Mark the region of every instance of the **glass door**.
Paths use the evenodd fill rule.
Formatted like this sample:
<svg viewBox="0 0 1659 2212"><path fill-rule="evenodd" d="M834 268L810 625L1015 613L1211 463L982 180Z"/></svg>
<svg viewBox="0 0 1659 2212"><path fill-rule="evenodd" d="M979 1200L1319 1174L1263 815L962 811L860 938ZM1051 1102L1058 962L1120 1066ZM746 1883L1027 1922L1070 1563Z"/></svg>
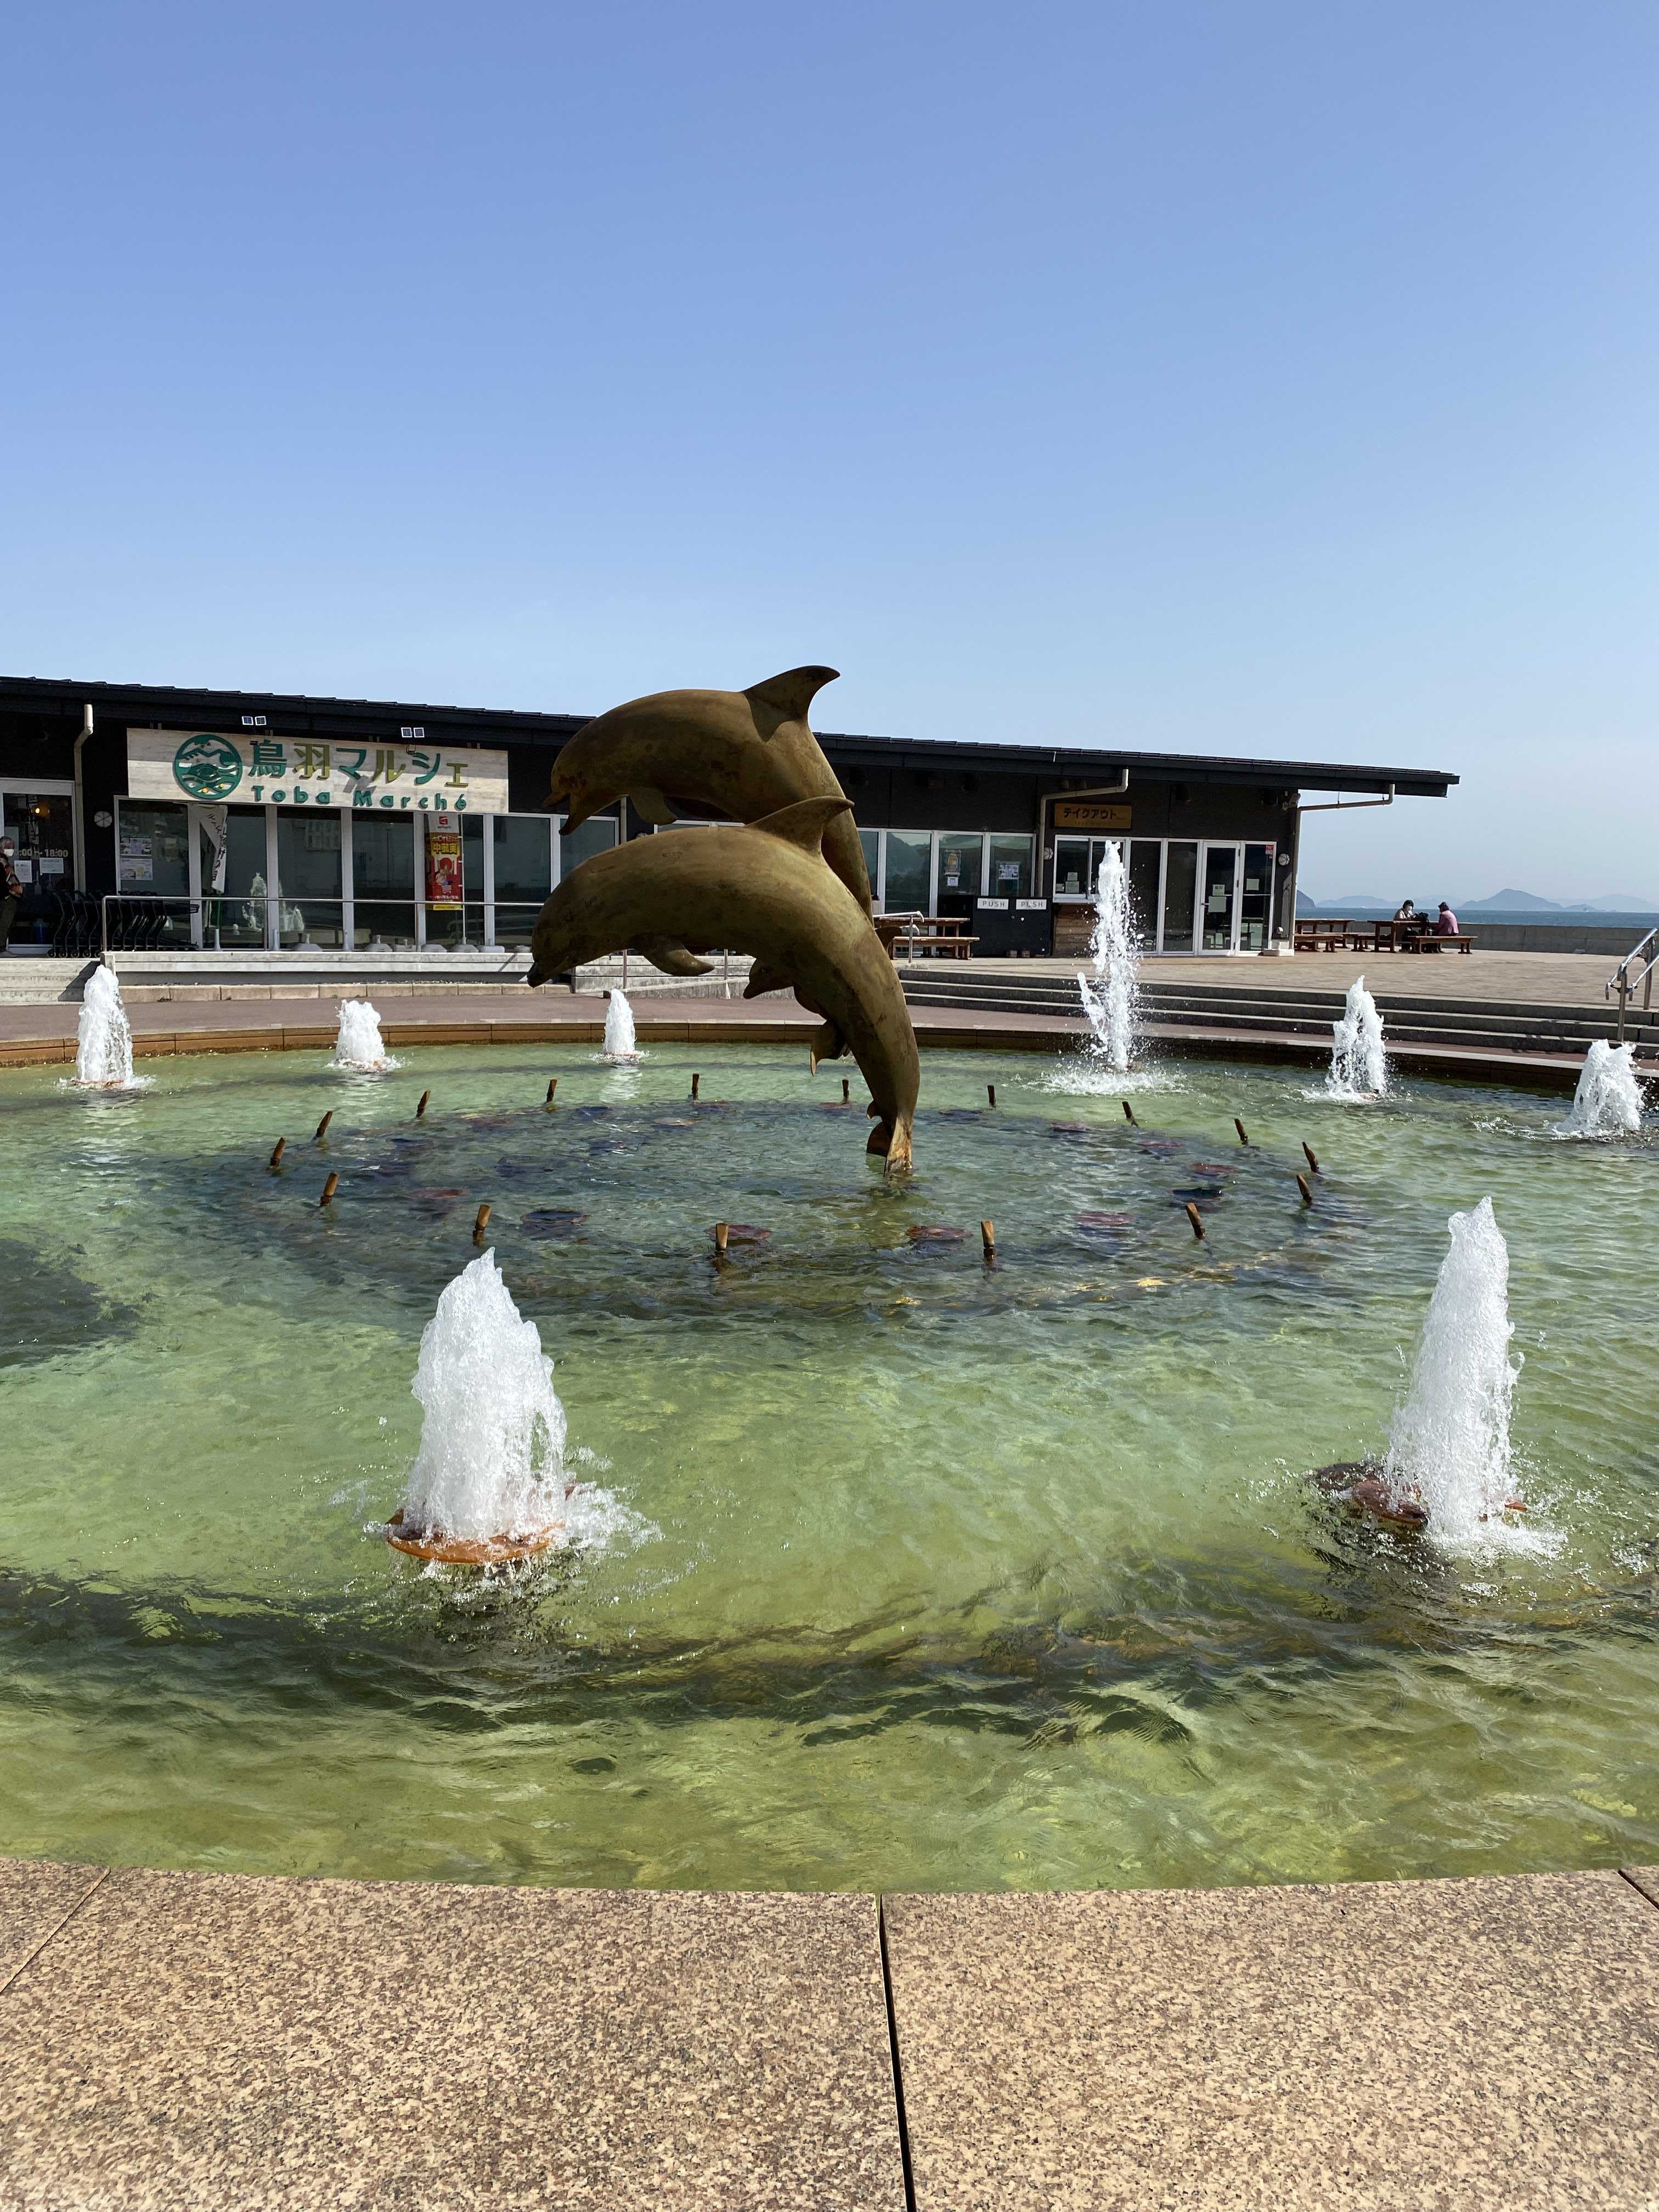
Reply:
<svg viewBox="0 0 1659 2212"><path fill-rule="evenodd" d="M1238 893L1242 848L1233 844L1205 844L1201 851L1200 950L1206 953L1229 953L1237 950Z"/></svg>
<svg viewBox="0 0 1659 2212"><path fill-rule="evenodd" d="M15 843L14 869L22 888L19 908L11 927L9 950L49 950L64 894L74 887L73 814L72 786L27 789L10 786L0 790L0 829Z"/></svg>
<svg viewBox="0 0 1659 2212"><path fill-rule="evenodd" d="M1195 910L1197 896L1199 847L1195 842L1171 841L1167 844L1164 891L1163 925L1160 948L1164 953L1192 953L1195 948Z"/></svg>
<svg viewBox="0 0 1659 2212"><path fill-rule="evenodd" d="M1273 883L1274 847L1264 844L1247 844L1243 848L1242 885L1240 896L1240 950L1261 952L1271 940Z"/></svg>

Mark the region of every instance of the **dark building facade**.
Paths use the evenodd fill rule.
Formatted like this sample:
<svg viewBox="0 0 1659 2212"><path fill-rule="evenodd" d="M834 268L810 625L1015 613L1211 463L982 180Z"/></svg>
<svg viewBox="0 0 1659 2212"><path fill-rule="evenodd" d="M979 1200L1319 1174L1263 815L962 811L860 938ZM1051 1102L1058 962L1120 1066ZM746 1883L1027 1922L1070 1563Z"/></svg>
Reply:
<svg viewBox="0 0 1659 2212"><path fill-rule="evenodd" d="M593 849L650 830L626 805L568 836L544 805L553 760L587 716L0 677L0 824L15 836L26 896L11 944L15 954L118 944L356 949L441 943L523 944L550 885ZM885 910L968 915L981 953L1080 950L1104 842L1123 846L1138 918L1152 953L1256 951L1291 933L1303 793L1315 790L1361 801L1445 795L1458 778L1443 771L1001 744L921 741L819 732L822 744L854 805L877 898Z"/></svg>

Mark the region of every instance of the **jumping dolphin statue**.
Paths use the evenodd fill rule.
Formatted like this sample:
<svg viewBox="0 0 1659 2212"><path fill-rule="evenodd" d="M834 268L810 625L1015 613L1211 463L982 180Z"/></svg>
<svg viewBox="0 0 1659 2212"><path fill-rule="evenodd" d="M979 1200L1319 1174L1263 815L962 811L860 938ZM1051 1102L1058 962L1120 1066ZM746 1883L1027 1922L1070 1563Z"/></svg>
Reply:
<svg viewBox="0 0 1659 2212"><path fill-rule="evenodd" d="M645 819L663 827L701 807L733 822L750 823L805 798L846 798L806 720L811 699L839 672L814 665L785 672L743 692L683 690L652 695L620 705L587 724L565 744L555 762L547 805L551 811L566 810L568 831L625 793ZM862 848L849 810L826 831L823 855L867 915L872 905ZM665 947L636 949L673 975L702 972L685 963L684 948L671 939ZM791 978L774 973L760 988L781 988Z"/></svg>
<svg viewBox="0 0 1659 2212"><path fill-rule="evenodd" d="M768 963L795 981L802 998L849 1047L870 1087L877 1123L866 1149L885 1156L888 1175L908 1169L921 1069L913 1026L896 969L860 905L825 860L826 832L852 812L845 798L824 796L797 801L746 827L714 827L682 835L634 841L591 856L556 889L543 908L532 933L530 985L640 941L685 932L696 943L720 944ZM828 1039L822 1031L813 1048L813 1066Z"/></svg>

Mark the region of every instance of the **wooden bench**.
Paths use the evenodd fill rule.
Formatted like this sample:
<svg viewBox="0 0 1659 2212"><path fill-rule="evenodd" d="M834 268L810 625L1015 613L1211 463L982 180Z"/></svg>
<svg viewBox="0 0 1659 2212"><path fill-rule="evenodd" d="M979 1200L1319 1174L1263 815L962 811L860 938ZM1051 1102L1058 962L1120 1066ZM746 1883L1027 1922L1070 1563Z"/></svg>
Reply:
<svg viewBox="0 0 1659 2212"><path fill-rule="evenodd" d="M1439 952L1443 950L1455 950L1467 954L1473 951L1474 940L1468 933L1437 933L1431 931L1407 939L1402 948L1407 953Z"/></svg>
<svg viewBox="0 0 1659 2212"><path fill-rule="evenodd" d="M966 959L971 957L971 947L979 942L977 936L961 934L943 935L928 933L908 933L895 939L895 947L902 946L908 952L920 952L942 957L945 957Z"/></svg>

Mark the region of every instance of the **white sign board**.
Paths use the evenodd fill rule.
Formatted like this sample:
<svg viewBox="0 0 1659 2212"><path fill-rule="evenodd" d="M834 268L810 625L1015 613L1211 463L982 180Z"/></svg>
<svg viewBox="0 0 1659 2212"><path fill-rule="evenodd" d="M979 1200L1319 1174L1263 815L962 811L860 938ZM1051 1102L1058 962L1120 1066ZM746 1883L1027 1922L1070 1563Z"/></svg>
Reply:
<svg viewBox="0 0 1659 2212"><path fill-rule="evenodd" d="M505 752L431 743L380 744L300 738L271 732L159 730L130 727L127 732L129 798L383 811L504 813L507 811L507 763Z"/></svg>

